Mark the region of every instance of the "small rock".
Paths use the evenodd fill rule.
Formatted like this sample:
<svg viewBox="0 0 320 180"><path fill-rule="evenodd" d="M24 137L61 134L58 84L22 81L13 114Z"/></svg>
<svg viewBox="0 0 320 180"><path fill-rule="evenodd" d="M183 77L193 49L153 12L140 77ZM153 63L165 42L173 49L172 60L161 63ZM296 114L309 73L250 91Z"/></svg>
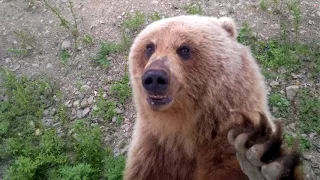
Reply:
<svg viewBox="0 0 320 180"><path fill-rule="evenodd" d="M52 116L55 115L56 111L55 107L54 109L53 107L51 111L50 112L51 117Z"/></svg>
<svg viewBox="0 0 320 180"><path fill-rule="evenodd" d="M47 69L52 68L54 66L50 63L49 62L46 66Z"/></svg>
<svg viewBox="0 0 320 180"><path fill-rule="evenodd" d="M11 70L14 71L18 71L16 70L20 69L21 65L20 67L20 64L18 64Z"/></svg>
<svg viewBox="0 0 320 180"><path fill-rule="evenodd" d="M122 114L124 111L122 109L118 108L115 109L115 110L117 114Z"/></svg>
<svg viewBox="0 0 320 180"><path fill-rule="evenodd" d="M65 40L67 41L62 42L61 48L64 49L70 49L71 47L71 42L69 40Z"/></svg>
<svg viewBox="0 0 320 180"><path fill-rule="evenodd" d="M40 135L40 129L36 129L35 134L36 136Z"/></svg>
<svg viewBox="0 0 320 180"><path fill-rule="evenodd" d="M152 1L151 4L158 4L158 1Z"/></svg>
<svg viewBox="0 0 320 180"><path fill-rule="evenodd" d="M10 58L6 58L5 61L6 63L10 63L11 61L11 59Z"/></svg>
<svg viewBox="0 0 320 180"><path fill-rule="evenodd" d="M320 18L320 11L317 11L316 13Z"/></svg>
<svg viewBox="0 0 320 180"><path fill-rule="evenodd" d="M49 114L49 110L47 109L46 108L43 112L44 117L45 116L48 116Z"/></svg>
<svg viewBox="0 0 320 180"><path fill-rule="evenodd" d="M115 123L117 121L117 117L115 116L113 117L112 118L112 123Z"/></svg>
<svg viewBox="0 0 320 180"><path fill-rule="evenodd" d="M270 84L271 87L273 88L279 85L279 82L277 81L272 81Z"/></svg>
<svg viewBox="0 0 320 180"><path fill-rule="evenodd" d="M314 21L310 20L308 22L309 25L313 25L314 23Z"/></svg>
<svg viewBox="0 0 320 180"><path fill-rule="evenodd" d="M85 116L89 115L90 110L89 106L88 108L85 108L82 113L82 117L87 117Z"/></svg>
<svg viewBox="0 0 320 180"><path fill-rule="evenodd" d="M289 86L287 87L286 88L286 95L289 100L291 100L296 96L298 89L299 91L299 86Z"/></svg>
<svg viewBox="0 0 320 180"><path fill-rule="evenodd" d="M81 103L81 107L84 108L88 106L89 105L86 99L84 99Z"/></svg>
<svg viewBox="0 0 320 180"><path fill-rule="evenodd" d="M295 73L291 73L291 76L295 79L299 78L298 77Z"/></svg>
<svg viewBox="0 0 320 180"><path fill-rule="evenodd" d="M83 115L83 112L80 110L78 110L76 114L76 117L79 119L81 119Z"/></svg>
<svg viewBox="0 0 320 180"><path fill-rule="evenodd" d="M296 124L295 123L291 123L288 125L291 130L295 130L296 128Z"/></svg>
<svg viewBox="0 0 320 180"><path fill-rule="evenodd" d="M88 98L87 101L89 105L93 104L94 100L94 96L92 96Z"/></svg>
<svg viewBox="0 0 320 180"><path fill-rule="evenodd" d="M267 24L267 21L263 21L263 24Z"/></svg>
<svg viewBox="0 0 320 180"><path fill-rule="evenodd" d="M92 88L88 85L84 85L81 87L81 91L82 90L86 92L87 92Z"/></svg>
<svg viewBox="0 0 320 180"><path fill-rule="evenodd" d="M279 73L284 74L288 71L284 68L282 66L279 70Z"/></svg>
<svg viewBox="0 0 320 180"><path fill-rule="evenodd" d="M32 64L33 67L39 68L41 66L38 64Z"/></svg>
<svg viewBox="0 0 320 180"><path fill-rule="evenodd" d="M310 160L314 158L312 155L310 155L304 154L303 156L305 159Z"/></svg>
<svg viewBox="0 0 320 180"><path fill-rule="evenodd" d="M77 99L73 104L74 107L79 107L80 103L79 99L78 101Z"/></svg>
<svg viewBox="0 0 320 180"><path fill-rule="evenodd" d="M225 11L219 11L219 14L222 16L224 16L228 13Z"/></svg>
<svg viewBox="0 0 320 180"><path fill-rule="evenodd" d="M279 108L277 107L273 107L272 110L273 113L275 113L279 112Z"/></svg>
<svg viewBox="0 0 320 180"><path fill-rule="evenodd" d="M315 133L310 133L309 135L310 139L314 139L318 134L318 133L313 132Z"/></svg>

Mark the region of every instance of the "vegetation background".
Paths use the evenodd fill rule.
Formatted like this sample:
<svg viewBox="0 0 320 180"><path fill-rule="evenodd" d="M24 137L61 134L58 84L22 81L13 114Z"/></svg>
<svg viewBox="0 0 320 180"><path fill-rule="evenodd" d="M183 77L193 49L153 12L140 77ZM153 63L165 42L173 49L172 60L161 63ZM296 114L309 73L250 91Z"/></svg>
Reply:
<svg viewBox="0 0 320 180"><path fill-rule="evenodd" d="M285 141L290 145L295 135L300 137L307 179L320 179L320 25L320 4L315 0L175 0L153 0L119 1L107 0L0 0L0 166L0 179L98 179L121 180L134 120L136 116L131 97L131 91L127 68L127 56L133 39L142 28L154 21L173 16L187 14L197 14L220 17L229 16L236 20L238 27L238 41L246 45L250 46L264 73L269 90L269 102L273 115L278 118L282 118L286 125Z"/></svg>

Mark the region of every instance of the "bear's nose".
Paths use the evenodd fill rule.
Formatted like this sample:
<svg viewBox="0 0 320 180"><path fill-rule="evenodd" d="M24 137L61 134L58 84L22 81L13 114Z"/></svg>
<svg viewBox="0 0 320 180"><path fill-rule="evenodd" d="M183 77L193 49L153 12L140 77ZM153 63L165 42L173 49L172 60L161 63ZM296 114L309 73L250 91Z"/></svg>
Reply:
<svg viewBox="0 0 320 180"><path fill-rule="evenodd" d="M169 78L166 72L162 70L149 70L145 72L142 78L142 83L144 88L148 91L154 93L161 93L165 90L167 89L169 82Z"/></svg>

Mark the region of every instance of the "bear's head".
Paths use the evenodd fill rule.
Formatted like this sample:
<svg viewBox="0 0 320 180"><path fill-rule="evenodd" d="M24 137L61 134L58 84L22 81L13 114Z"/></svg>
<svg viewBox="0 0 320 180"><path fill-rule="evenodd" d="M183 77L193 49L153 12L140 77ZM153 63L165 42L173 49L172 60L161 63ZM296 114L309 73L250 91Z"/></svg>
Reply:
<svg viewBox="0 0 320 180"><path fill-rule="evenodd" d="M169 109L203 107L205 100L209 99L213 100L215 96L224 93L218 91L226 91L226 88L221 88L229 81L236 80L242 64L241 58L238 49L240 48L236 40L236 25L232 19L226 17L220 18L192 15L188 16L181 16L164 19L154 22L141 31L134 41L129 54L129 63L130 77L136 102L144 107L150 108L154 111L165 111Z"/></svg>

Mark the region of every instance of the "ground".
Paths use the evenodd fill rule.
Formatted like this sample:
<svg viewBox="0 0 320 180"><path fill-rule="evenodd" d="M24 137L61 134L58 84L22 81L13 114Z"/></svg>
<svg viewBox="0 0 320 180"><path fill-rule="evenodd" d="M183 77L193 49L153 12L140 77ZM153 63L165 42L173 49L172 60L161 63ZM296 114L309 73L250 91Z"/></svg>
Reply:
<svg viewBox="0 0 320 180"><path fill-rule="evenodd" d="M269 59L276 59L281 52L282 45L268 43L268 49L274 50L269 55L259 56L261 65L264 71L270 92L270 105L275 116L286 118L287 134L291 134L301 127L302 131L302 138L307 147L304 151L304 157L306 164L306 171L310 173L310 178L320 179L320 115L319 95L320 89L320 55L316 52L320 46L320 3L315 0L302 1L292 8L290 12L286 10L284 1L232 0L200 0L196 1L182 0L149 1L145 0L130 1L122 0L72 0L74 13L70 12L68 0L47 1L51 5L60 9L59 13L69 21L73 23L73 14L77 19L77 27L69 26L79 31L77 52L73 48L75 44L72 34L65 26L60 26L61 21L43 1L31 0L0 0L0 66L17 74L37 79L44 78L57 83L55 88L63 90L63 102L68 108L71 123L85 117L94 126L99 126L103 131L104 143L111 146L115 155L125 154L128 148L133 124L136 116L130 94L115 95L114 91L120 91L130 86L126 78L126 71L127 59L130 43L124 46L123 40L132 40L141 28L158 18L175 16L194 12L216 17L227 16L233 17L237 23L241 42L258 46L258 42L271 42L279 37L283 37L283 22L287 27L287 41L305 44L311 48L289 47L289 53L294 52L292 57L282 56L282 58L294 58L301 63L297 69L292 62L283 63L280 56L280 63L271 63ZM98 96L101 91L104 98L116 102L115 112L110 117L94 116L92 111L99 109ZM298 92L302 95L297 106L301 119L313 118L313 122L309 122L298 126L296 113L290 102L295 101L294 97ZM43 123L49 127L54 126L57 122L52 119L57 110L52 106L44 111ZM249 28L240 29L246 21L252 28L252 32L248 34ZM273 6L277 8L281 7L280 13L275 13ZM301 89L308 90L305 94L297 91ZM296 7L300 7L299 13L294 14ZM100 41L107 42L105 46L101 45ZM91 58L97 56L98 63ZM130 19L137 12L141 14L134 17ZM115 84L120 85L120 89L115 88ZM102 51L104 46L106 52Z"/></svg>

